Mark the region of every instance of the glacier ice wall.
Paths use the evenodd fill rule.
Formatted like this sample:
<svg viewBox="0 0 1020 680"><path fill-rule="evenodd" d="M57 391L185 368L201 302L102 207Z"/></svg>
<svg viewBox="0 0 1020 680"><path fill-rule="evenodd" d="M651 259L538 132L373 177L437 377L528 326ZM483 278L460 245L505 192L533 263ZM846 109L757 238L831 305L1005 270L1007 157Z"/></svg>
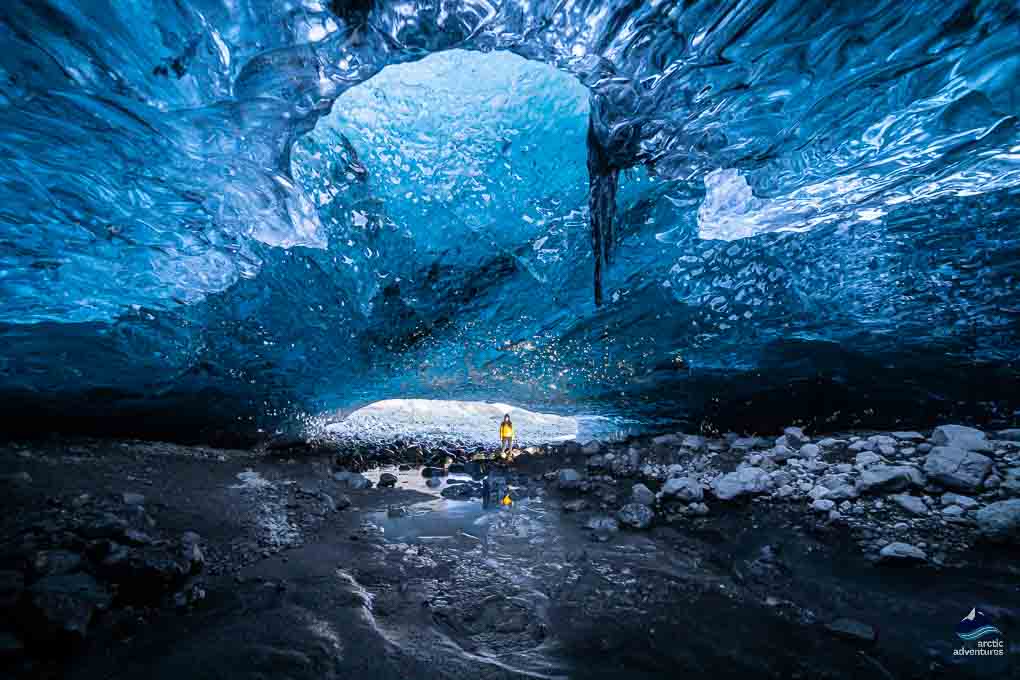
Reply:
<svg viewBox="0 0 1020 680"><path fill-rule="evenodd" d="M419 0L176 0L14 0L0 8L0 387L6 428L27 423L147 430L181 438L193 431L243 432L284 427L302 415L396 397L473 398L620 416L762 426L795 417L841 423L928 419L951 412L1007 421L1016 409L1020 318L1020 129L1020 12L1014 2L691 2ZM603 305L594 306L588 166L591 147L616 182L613 259L602 271Z"/></svg>

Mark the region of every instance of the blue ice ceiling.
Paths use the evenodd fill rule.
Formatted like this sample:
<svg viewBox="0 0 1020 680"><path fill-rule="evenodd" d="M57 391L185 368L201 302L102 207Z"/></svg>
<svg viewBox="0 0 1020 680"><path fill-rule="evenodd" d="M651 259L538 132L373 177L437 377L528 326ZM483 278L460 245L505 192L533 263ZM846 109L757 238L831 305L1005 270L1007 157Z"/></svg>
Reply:
<svg viewBox="0 0 1020 680"><path fill-rule="evenodd" d="M489 399L554 410L754 428L797 418L838 425L867 421L916 421L950 413L1008 421L1016 408L1020 325L1020 14L1014 2L871 3L793 2L344 2L237 0L118 2L8 2L0 11L0 387L7 419L165 433L272 431L312 414L399 396Z"/></svg>

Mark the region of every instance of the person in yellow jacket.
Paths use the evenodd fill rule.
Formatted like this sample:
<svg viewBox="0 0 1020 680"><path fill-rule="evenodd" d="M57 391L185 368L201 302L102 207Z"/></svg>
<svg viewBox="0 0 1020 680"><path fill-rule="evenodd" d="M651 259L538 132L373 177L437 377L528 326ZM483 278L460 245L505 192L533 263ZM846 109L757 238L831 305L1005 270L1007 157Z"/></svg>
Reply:
<svg viewBox="0 0 1020 680"><path fill-rule="evenodd" d="M513 424L512 423L509 414L505 414L504 418L500 425L499 434L502 446L501 450L501 454L509 454L512 448L514 436Z"/></svg>

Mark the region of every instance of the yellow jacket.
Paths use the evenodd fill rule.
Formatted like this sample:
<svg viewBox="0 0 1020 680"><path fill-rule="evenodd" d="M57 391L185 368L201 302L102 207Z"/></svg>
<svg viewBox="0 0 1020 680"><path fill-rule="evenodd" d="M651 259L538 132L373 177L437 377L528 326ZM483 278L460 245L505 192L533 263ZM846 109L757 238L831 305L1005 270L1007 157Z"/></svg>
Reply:
<svg viewBox="0 0 1020 680"><path fill-rule="evenodd" d="M500 431L500 438L513 438L513 425L508 423L504 422L500 426L499 433Z"/></svg>

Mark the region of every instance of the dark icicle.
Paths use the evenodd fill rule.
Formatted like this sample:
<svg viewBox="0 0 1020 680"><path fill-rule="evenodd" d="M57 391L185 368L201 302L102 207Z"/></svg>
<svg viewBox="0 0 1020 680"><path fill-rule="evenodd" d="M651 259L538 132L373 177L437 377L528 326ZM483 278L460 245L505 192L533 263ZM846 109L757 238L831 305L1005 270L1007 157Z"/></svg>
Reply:
<svg viewBox="0 0 1020 680"><path fill-rule="evenodd" d="M588 157L587 162L589 177L589 206L594 267L594 296L596 305L602 305L602 269L603 263L608 266L614 239L613 226L615 217L619 170L611 165L608 151L601 143L595 131L594 119L590 116L587 138Z"/></svg>

